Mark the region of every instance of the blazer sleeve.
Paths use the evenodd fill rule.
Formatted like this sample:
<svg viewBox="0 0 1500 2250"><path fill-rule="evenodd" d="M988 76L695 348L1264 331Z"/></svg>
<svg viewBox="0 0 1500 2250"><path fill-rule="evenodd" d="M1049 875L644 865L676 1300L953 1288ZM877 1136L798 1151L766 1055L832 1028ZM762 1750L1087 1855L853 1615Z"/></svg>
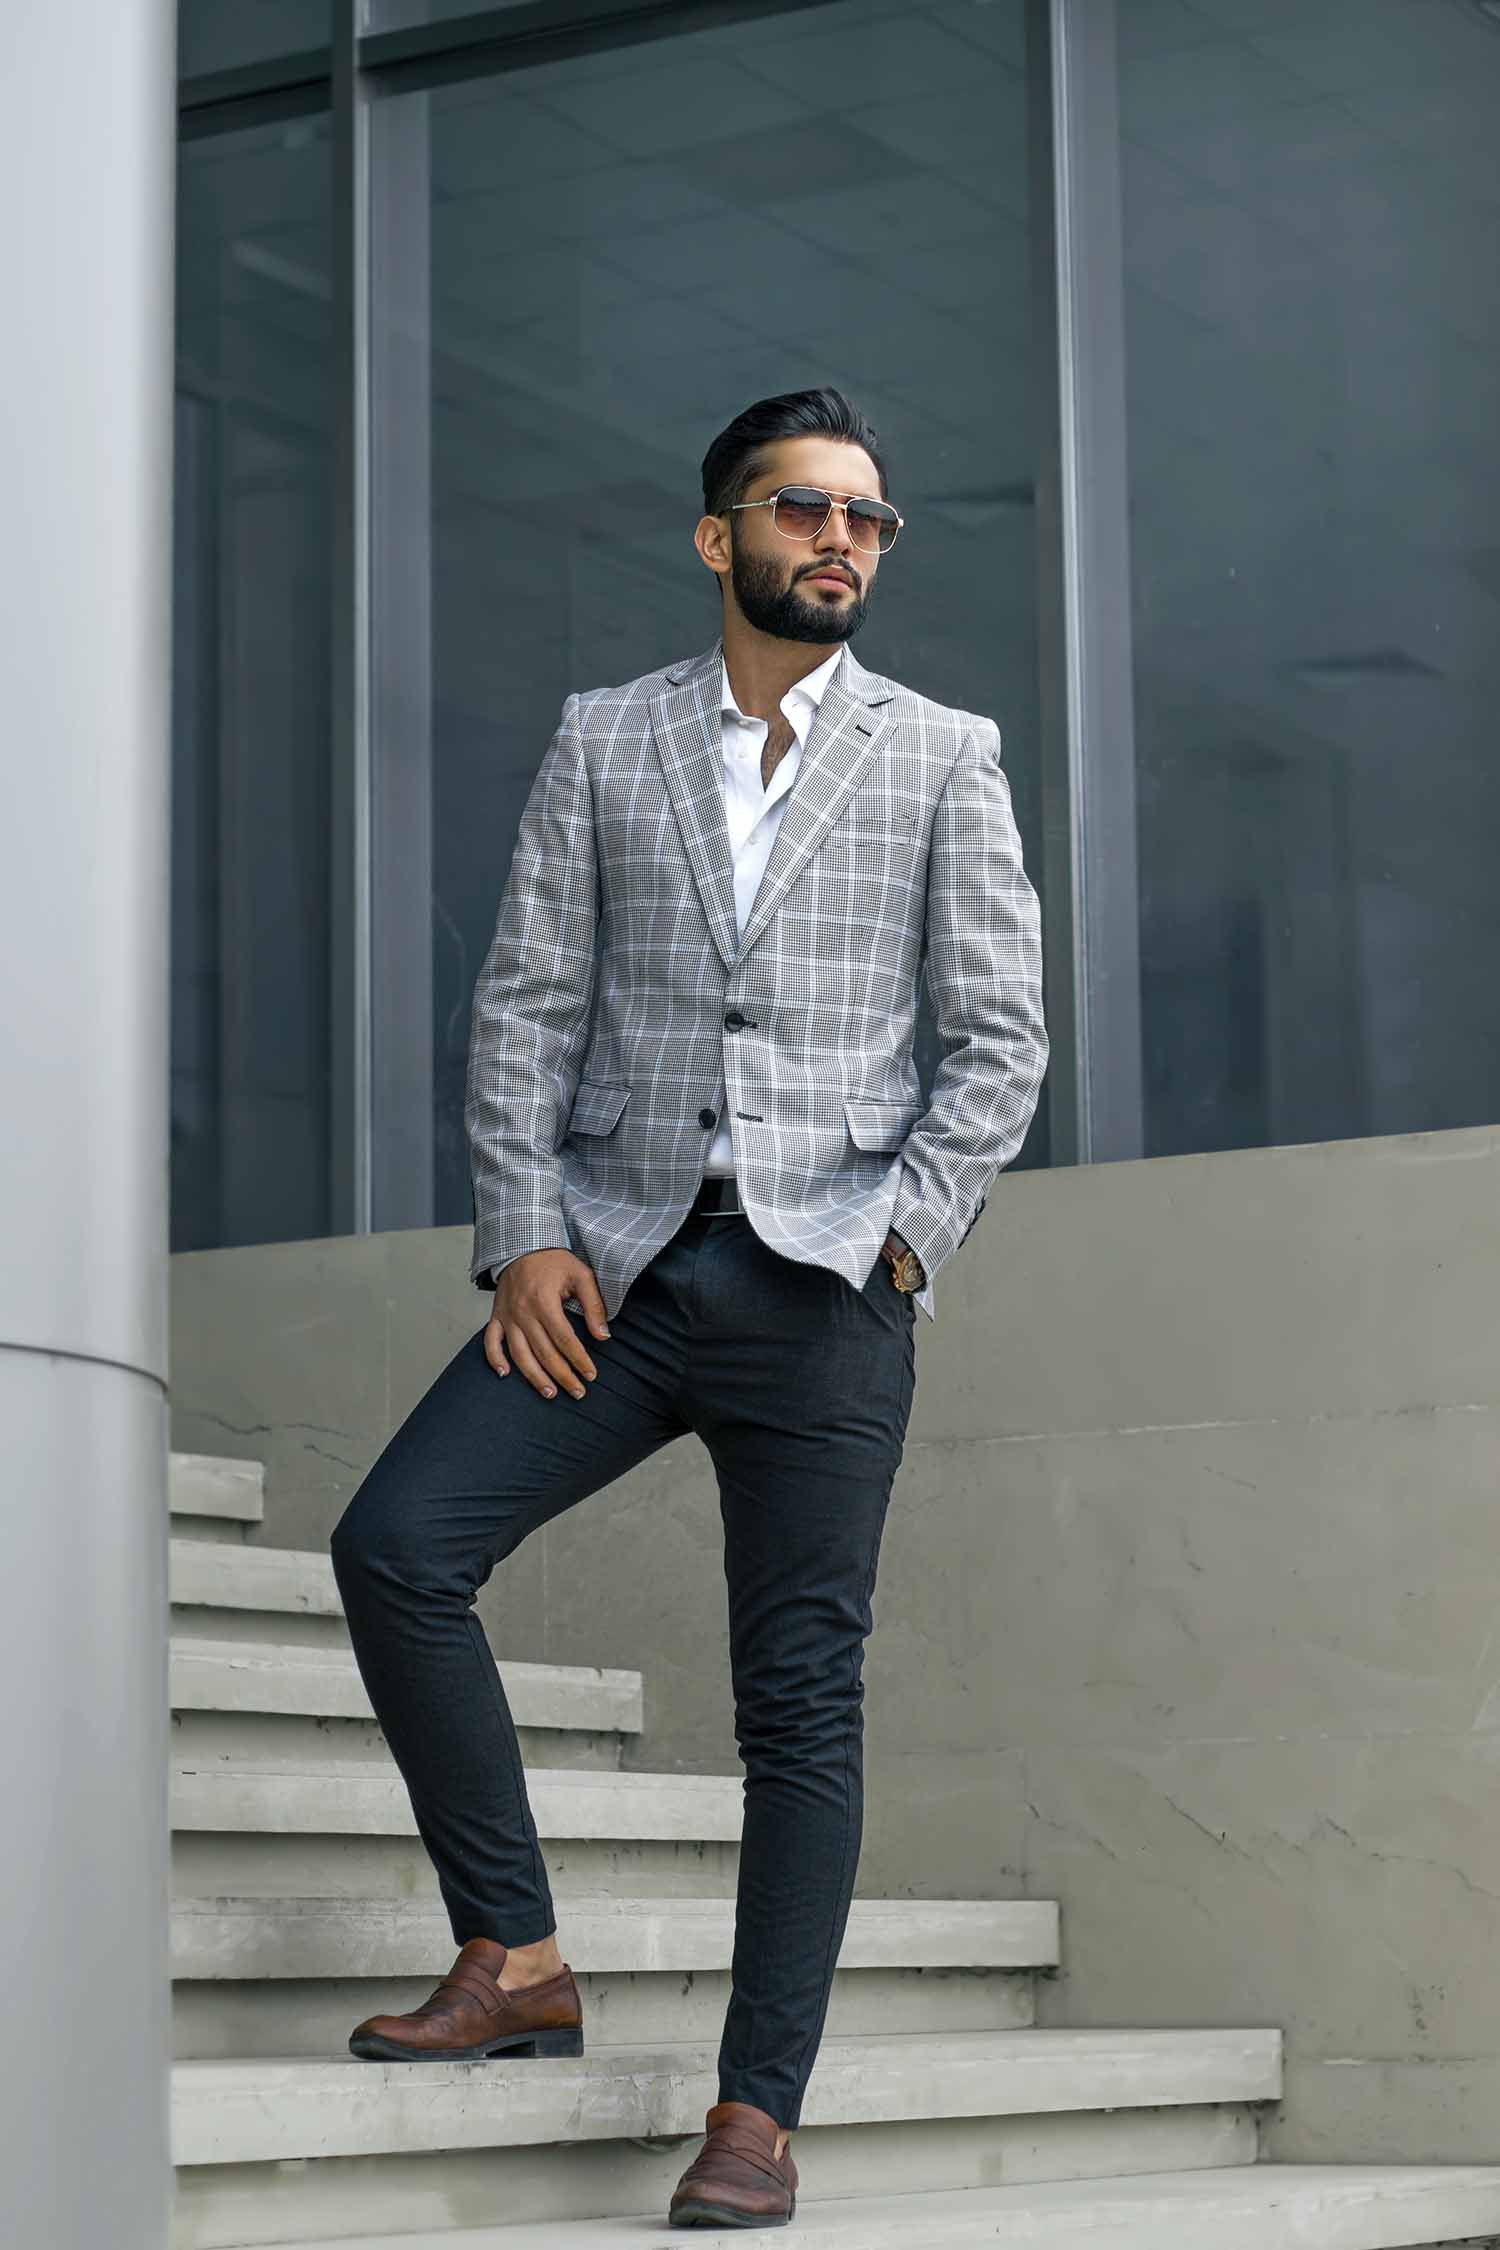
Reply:
<svg viewBox="0 0 1500 2250"><path fill-rule="evenodd" d="M493 1271L532 1249L572 1247L561 1207L558 1147L572 1109L592 1015L599 920L598 869L592 797L583 751L577 692L566 699L558 729L542 760L524 809L491 943L475 984L466 1077L465 1113L474 1215L470 1277L482 1290L491 1287Z"/></svg>
<svg viewBox="0 0 1500 2250"><path fill-rule="evenodd" d="M976 717L939 800L929 847L926 929L926 971L942 1053L927 1109L904 1142L902 1171L891 1226L917 1253L929 1281L958 1248L980 1213L995 1175L1018 1154L1038 1101L1049 1052L1042 1007L1042 960L1039 900L1025 870L995 723Z"/></svg>

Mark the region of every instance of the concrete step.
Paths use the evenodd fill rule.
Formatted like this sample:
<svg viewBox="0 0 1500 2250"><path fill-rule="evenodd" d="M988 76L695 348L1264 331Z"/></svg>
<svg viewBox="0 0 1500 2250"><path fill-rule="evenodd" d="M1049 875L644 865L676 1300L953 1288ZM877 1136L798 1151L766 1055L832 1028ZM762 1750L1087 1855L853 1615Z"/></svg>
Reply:
<svg viewBox="0 0 1500 2250"><path fill-rule="evenodd" d="M233 1544L174 1536L169 1542L169 1592L174 1607L342 1621L342 1606L328 1554Z"/></svg>
<svg viewBox="0 0 1500 2250"><path fill-rule="evenodd" d="M455 1944L441 1909L381 1902L235 1900L183 1900L172 1917L174 2053L183 2060L340 2055L353 2024L377 2010L400 2013L421 2003L450 1962ZM1048 1903L855 1900L846 1931L825 2029L828 2035L1022 2028L1035 2022L1035 1968L1057 1961L1056 1910ZM734 1925L733 1900L629 1899L597 1894L558 1900L559 1942L579 1981L588 2039L598 2043L644 2045L717 2039L729 2004Z"/></svg>
<svg viewBox="0 0 1500 2250"><path fill-rule="evenodd" d="M175 1763L171 1781L171 1823L175 1831L414 1837L417 1828L401 1777L357 1761L329 1761L318 1767L221 1762ZM738 1843L742 1827L743 1785L740 1776L654 1774L541 1768L527 1773L528 1792L540 1837Z"/></svg>
<svg viewBox="0 0 1500 2250"><path fill-rule="evenodd" d="M243 1527L261 1522L264 1512L264 1465L257 1461L174 1451L169 1452L169 1509L172 1519L187 1518L196 1523L225 1524L242 1531Z"/></svg>
<svg viewBox="0 0 1500 2250"><path fill-rule="evenodd" d="M1283 2250L1409 2250L1500 2233L1500 2167L1338 2167L1261 2164L1216 2170L889 2196L816 2197L800 2193L793 2223L798 2250L964 2250L1000 2242L1020 2250ZM636 2216L360 2237L360 2250L637 2250L645 2234L664 2224L664 2211ZM697 2250L742 2250L745 2230L690 2229ZM314 2250L306 2241L279 2250Z"/></svg>
<svg viewBox="0 0 1500 2250"><path fill-rule="evenodd" d="M424 1977L443 1973L455 1948L446 1915L436 1905L370 1900L224 1898L178 1900L171 1913L171 1973L175 1979L283 1980ZM896 1900L854 1899L838 1961L841 1969L926 1968L1029 1970L1057 1965L1060 1955L1058 1909L1051 1901ZM559 1908L559 1933L566 1959L578 1973L666 1972L674 1976L729 1968L732 1957L735 1903L728 1899L596 1896L571 1896Z"/></svg>
<svg viewBox="0 0 1500 2250"><path fill-rule="evenodd" d="M370 2237L507 2223L514 2244L555 2223L628 2214L641 2242L667 2239L665 2211L671 2189L702 2142L702 2114L686 2133L298 2161L191 2166L178 2171L172 2250L231 2250L250 2243L338 2241L345 2250L363 2250ZM991 2113L801 2127L796 2147L806 2195L821 2197L908 2197L925 2192L992 2189L997 2181L1078 2180L1248 2165L1256 2158L1259 2112L1253 2104L1197 2104L1015 2115ZM911 2236L910 2250L927 2250L920 2235Z"/></svg>
<svg viewBox="0 0 1500 2250"><path fill-rule="evenodd" d="M181 1766L211 1764L268 1765L280 1768L321 1768L329 1761L358 1764L367 1770L394 1776L396 1769L383 1735L375 1720L270 1713L175 1710L171 1719L172 1757ZM521 1726L516 1731L524 1768L621 1770L627 1736L617 1732Z"/></svg>
<svg viewBox="0 0 1500 2250"><path fill-rule="evenodd" d="M441 1962L433 1962L419 1979L294 1982L177 1982L172 1988L172 2054L184 2061L325 2060L346 2054L351 2028L376 2012L404 2013L425 2001L452 1958L451 1940ZM1033 1976L1021 1970L838 1969L833 1982L825 2026L825 2036L920 2034L935 2036L1025 2029L1036 2022ZM587 2041L594 2046L645 2048L718 2044L731 1996L731 1975L726 1971L578 1974Z"/></svg>
<svg viewBox="0 0 1500 2250"><path fill-rule="evenodd" d="M373 1720L373 1713L351 1650L231 1640L184 1639L174 1635L170 1647L170 1695L172 1710L244 1714L248 1713ZM639 1734L644 1726L642 1676L630 1670L503 1661L497 1668L518 1727Z"/></svg>
<svg viewBox="0 0 1500 2250"><path fill-rule="evenodd" d="M430 1861L417 1835L177 1829L171 1840L173 1891L177 1898L215 1899L233 1897L406 1901L438 1907L437 1881ZM548 1837L545 1867L559 1907L570 1895L608 1892L617 1897L733 1898L737 1888L739 1841L737 1829L732 1839L707 1841L691 1837ZM561 1770L540 1759L527 1772ZM217 1761L178 1759L199 1769ZM321 1722L345 1731L352 1722Z"/></svg>
<svg viewBox="0 0 1500 2250"><path fill-rule="evenodd" d="M657 2047L595 2046L582 2057L412 2066L336 2061L179 2062L173 2072L173 2160L184 2167L502 2147L701 2132L704 2113L717 2097L717 2046L676 2044ZM1282 2086L1282 2041L1277 2029L1240 2030L1035 2029L823 2039L803 2106L804 2126L1276 2100Z"/></svg>

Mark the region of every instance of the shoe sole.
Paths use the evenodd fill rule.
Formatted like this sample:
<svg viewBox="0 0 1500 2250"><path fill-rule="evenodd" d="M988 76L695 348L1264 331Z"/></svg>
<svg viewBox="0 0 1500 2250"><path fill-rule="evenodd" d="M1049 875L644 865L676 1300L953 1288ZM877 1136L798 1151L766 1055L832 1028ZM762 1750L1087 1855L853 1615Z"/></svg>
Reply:
<svg viewBox="0 0 1500 2250"><path fill-rule="evenodd" d="M787 2225L795 2215L796 2204L794 2196L785 2215L759 2217L699 2200L682 2203L669 2213L669 2224L681 2226L704 2225L743 2227Z"/></svg>
<svg viewBox="0 0 1500 2250"><path fill-rule="evenodd" d="M374 2034L352 2034L348 2043L351 2054L360 2059L417 2063L428 2061L481 2061L505 2054L521 2059L551 2056L580 2057L585 2052L582 2027L576 2027L507 2035L494 2041L452 2049L415 2049Z"/></svg>

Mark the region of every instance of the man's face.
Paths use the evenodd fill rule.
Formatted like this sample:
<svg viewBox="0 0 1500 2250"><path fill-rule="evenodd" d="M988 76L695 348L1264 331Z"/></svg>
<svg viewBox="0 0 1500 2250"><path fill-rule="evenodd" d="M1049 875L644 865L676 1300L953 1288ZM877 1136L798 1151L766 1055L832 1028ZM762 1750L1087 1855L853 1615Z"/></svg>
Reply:
<svg viewBox="0 0 1500 2250"><path fill-rule="evenodd" d="M865 621L880 555L852 543L842 508L835 505L821 531L810 540L791 540L776 529L770 507L742 509L730 514L730 592L748 624L769 635L794 641L832 645L851 639ZM768 497L787 484L807 484L840 496L882 497L876 466L862 448L843 441L808 437L782 441L772 449L768 464L741 496L746 502Z"/></svg>

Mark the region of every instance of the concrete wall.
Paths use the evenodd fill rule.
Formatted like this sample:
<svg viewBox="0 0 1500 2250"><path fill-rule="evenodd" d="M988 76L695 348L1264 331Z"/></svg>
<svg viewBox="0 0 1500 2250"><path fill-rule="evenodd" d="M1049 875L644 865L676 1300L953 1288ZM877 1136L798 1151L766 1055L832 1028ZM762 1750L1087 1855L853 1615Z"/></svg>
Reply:
<svg viewBox="0 0 1500 2250"><path fill-rule="evenodd" d="M1073 2024L1281 2024L1288 2037L1288 2098L1270 2123L1272 2153L1309 2158L1492 2159L1500 2089L1500 1129L1475 1130L1008 1175L962 1254L938 1279L939 1321L918 1320L918 1392L883 1549L867 1665L867 1815L861 1893L1054 1896L1063 1903L1066 1969L1043 1993L1043 2021ZM467 1281L468 1228L180 1256L173 1261L173 1443L268 1462L267 1542L318 1547L384 1439L484 1315ZM497 1654L640 1666L647 1681L645 1765L735 1771L716 1494L707 1453L689 1437L531 1538L483 1596Z"/></svg>

